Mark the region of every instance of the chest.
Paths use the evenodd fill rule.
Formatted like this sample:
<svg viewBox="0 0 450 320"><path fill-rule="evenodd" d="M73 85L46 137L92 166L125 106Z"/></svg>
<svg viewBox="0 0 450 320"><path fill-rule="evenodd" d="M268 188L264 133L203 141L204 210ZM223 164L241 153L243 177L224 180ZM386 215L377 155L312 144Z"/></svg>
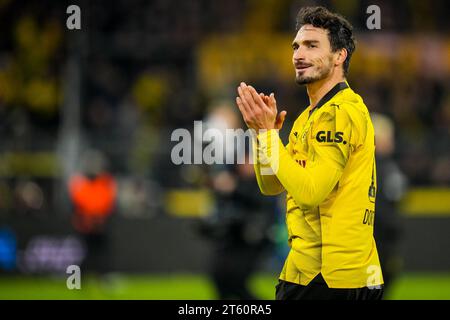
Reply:
<svg viewBox="0 0 450 320"><path fill-rule="evenodd" d="M289 151L291 155L297 162L302 161L307 159L309 154L311 151L311 140L313 137L314 117L308 117L307 114L305 115L302 114L296 122L293 127L290 134L289 139Z"/></svg>

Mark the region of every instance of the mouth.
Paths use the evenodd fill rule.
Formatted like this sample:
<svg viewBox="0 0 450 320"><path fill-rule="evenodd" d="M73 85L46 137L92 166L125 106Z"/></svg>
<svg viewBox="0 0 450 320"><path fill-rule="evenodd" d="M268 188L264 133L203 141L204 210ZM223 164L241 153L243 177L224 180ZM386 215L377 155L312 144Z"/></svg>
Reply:
<svg viewBox="0 0 450 320"><path fill-rule="evenodd" d="M311 64L296 64L295 67L296 71L303 71L307 69L313 65Z"/></svg>

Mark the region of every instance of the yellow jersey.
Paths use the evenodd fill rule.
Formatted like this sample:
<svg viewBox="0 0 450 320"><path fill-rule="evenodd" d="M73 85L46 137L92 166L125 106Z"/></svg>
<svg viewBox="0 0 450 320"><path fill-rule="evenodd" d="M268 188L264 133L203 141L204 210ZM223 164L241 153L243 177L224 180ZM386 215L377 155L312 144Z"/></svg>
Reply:
<svg viewBox="0 0 450 320"><path fill-rule="evenodd" d="M254 165L258 184L262 193L266 195L276 195L286 190L286 221L290 251L280 276L282 280L307 286L320 272L329 288L357 288L383 285L383 280L375 241L373 236L375 207L375 198L377 185L376 176L374 131L368 110L361 97L348 87L348 82L341 82L325 95L313 110L308 106L296 120L289 136L289 143L285 148L275 129L259 133L254 144Z"/></svg>

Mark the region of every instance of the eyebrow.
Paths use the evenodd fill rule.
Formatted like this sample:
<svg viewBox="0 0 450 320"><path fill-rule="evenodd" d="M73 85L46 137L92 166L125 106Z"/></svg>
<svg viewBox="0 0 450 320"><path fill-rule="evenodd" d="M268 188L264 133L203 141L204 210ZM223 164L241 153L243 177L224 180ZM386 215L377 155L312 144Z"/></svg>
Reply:
<svg viewBox="0 0 450 320"><path fill-rule="evenodd" d="M316 44L320 42L317 40L305 40L301 42L303 42L303 44ZM292 44L292 47L298 46L298 43L295 39Z"/></svg>

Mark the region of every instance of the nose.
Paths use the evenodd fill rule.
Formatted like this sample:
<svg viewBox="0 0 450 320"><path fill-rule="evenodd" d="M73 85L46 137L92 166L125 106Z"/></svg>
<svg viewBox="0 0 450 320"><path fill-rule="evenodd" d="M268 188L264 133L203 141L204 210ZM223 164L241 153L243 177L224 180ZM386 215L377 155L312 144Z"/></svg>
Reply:
<svg viewBox="0 0 450 320"><path fill-rule="evenodd" d="M296 62L302 61L305 60L304 50L301 47L301 46L294 51L293 56L293 61Z"/></svg>

